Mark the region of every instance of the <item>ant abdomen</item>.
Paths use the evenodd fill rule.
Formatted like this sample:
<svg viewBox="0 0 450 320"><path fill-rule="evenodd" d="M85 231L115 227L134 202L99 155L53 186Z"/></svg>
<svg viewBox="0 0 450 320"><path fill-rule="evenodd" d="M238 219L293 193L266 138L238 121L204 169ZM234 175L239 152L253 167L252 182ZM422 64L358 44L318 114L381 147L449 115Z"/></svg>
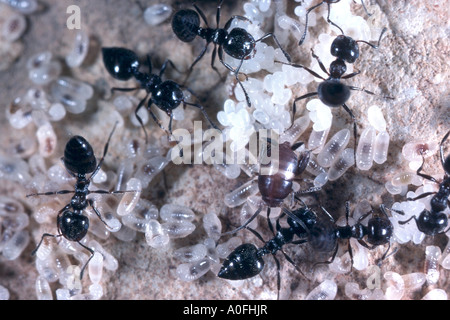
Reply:
<svg viewBox="0 0 450 320"><path fill-rule="evenodd" d="M330 107L339 107L343 105L348 100L350 96L350 92L349 88L338 80L329 80L320 83L318 87L318 96L321 101L326 105Z"/></svg>
<svg viewBox="0 0 450 320"><path fill-rule="evenodd" d="M85 216L81 215L81 214L69 211L65 211L59 218L58 216L57 223L59 228L64 237L71 241L79 241L83 239L86 235L88 231L89 227L89 219Z"/></svg>
<svg viewBox="0 0 450 320"><path fill-rule="evenodd" d="M125 48L117 47L110 47L108 48L102 48L103 61L106 69L114 78L118 80L125 81L131 79L137 72L140 66L139 59L135 52L131 50Z"/></svg>
<svg viewBox="0 0 450 320"><path fill-rule="evenodd" d="M328 222L317 222L311 229L309 234L308 241L312 248L314 248L318 252L331 252L335 249L337 242L336 228L332 223Z"/></svg>
<svg viewBox="0 0 450 320"><path fill-rule="evenodd" d="M175 34L181 41L185 42L189 42L193 41L198 34L200 23L200 19L198 14L194 10L186 9L185 10L181 10L175 13L172 20L172 29Z"/></svg>
<svg viewBox="0 0 450 320"><path fill-rule="evenodd" d="M85 174L90 173L94 171L97 165L97 161L94 154L92 147L86 139L78 135L71 138L67 143L65 147L63 161L66 168L70 171L74 173L81 174Z"/></svg>
<svg viewBox="0 0 450 320"><path fill-rule="evenodd" d="M237 247L227 258L224 262L218 274L218 277L230 280L240 280L247 279L253 277L257 275L263 270L264 266L264 260L258 255L259 249L253 244L246 243Z"/></svg>

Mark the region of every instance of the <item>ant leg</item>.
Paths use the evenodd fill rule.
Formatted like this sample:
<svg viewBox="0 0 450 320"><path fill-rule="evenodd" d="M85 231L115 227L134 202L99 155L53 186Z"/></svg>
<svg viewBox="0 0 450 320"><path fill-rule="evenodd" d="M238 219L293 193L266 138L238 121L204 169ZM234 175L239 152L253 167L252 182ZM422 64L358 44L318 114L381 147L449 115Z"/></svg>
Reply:
<svg viewBox="0 0 450 320"><path fill-rule="evenodd" d="M97 166L89 178L89 181L97 174L103 163L108 150L109 144L113 134L117 126L118 122L116 121L112 130L110 133L104 148L104 151L102 157L99 162Z"/></svg>
<svg viewBox="0 0 450 320"><path fill-rule="evenodd" d="M363 0L361 0L361 3L365 11L368 16L369 17L373 15L372 13L369 13L365 5Z"/></svg>
<svg viewBox="0 0 450 320"><path fill-rule="evenodd" d="M139 87L133 88L120 88L114 87L112 88L111 89L111 93L115 93L113 92L116 91L129 92L134 91L142 88Z"/></svg>
<svg viewBox="0 0 450 320"><path fill-rule="evenodd" d="M262 209L262 206L260 206L255 212L244 224L237 228L231 231L227 232L221 234L221 236L231 234L233 234L239 231L240 230L245 228L249 230L252 229L247 227L260 213Z"/></svg>
<svg viewBox="0 0 450 320"><path fill-rule="evenodd" d="M300 219L294 214L290 211L284 208L283 207L282 211L293 220L299 224L308 234L309 232L309 230L304 222ZM308 241L306 240L301 240L299 241L303 241L299 243L303 243ZM292 243L294 243L293 241Z"/></svg>
<svg viewBox="0 0 450 320"><path fill-rule="evenodd" d="M189 68L187 74L184 79L183 84L186 83L186 82L191 74L195 65L199 62L198 61L202 59L207 50L209 43L208 41L205 46L200 53L196 58Z"/></svg>
<svg viewBox="0 0 450 320"><path fill-rule="evenodd" d="M300 47L305 40L307 31L308 23L308 17L310 12L320 6L324 3L326 2L324 1L322 1L322 2L314 6L309 8L306 13L305 24L304 33L303 33L301 38L298 44Z"/></svg>
<svg viewBox="0 0 450 320"><path fill-rule="evenodd" d="M291 150L295 151L297 149L303 145L304 145L304 142L300 141L301 142L298 142L294 144L291 146Z"/></svg>
<svg viewBox="0 0 450 320"><path fill-rule="evenodd" d="M421 173L421 172L423 168L424 162L425 162L423 154L422 155L422 162L421 166L417 169L416 174L421 177L428 180L433 182L438 183L438 181L434 178L432 176Z"/></svg>
<svg viewBox="0 0 450 320"><path fill-rule="evenodd" d="M297 165L296 170L301 173L305 170L309 162L311 154L310 150L306 150L302 152L301 153L299 156Z"/></svg>
<svg viewBox="0 0 450 320"><path fill-rule="evenodd" d="M388 242L388 246L387 250L386 250L381 258L381 261L380 262L384 260L389 256L395 253L398 250L393 250L388 256L388 252L389 252L391 246L391 242Z"/></svg>
<svg viewBox="0 0 450 320"><path fill-rule="evenodd" d="M315 77L319 78L325 81L326 79L314 71L310 69L309 68L299 64L288 63L280 61L274 61L277 63L286 64L284 65L289 65L296 68L302 68L308 72ZM325 72L328 74L328 71Z"/></svg>
<svg viewBox="0 0 450 320"><path fill-rule="evenodd" d="M413 201L425 198L426 197L437 193L435 192L426 192L428 193L424 193L414 198L408 198L405 200L409 201Z"/></svg>
<svg viewBox="0 0 450 320"><path fill-rule="evenodd" d="M31 256L34 256L41 245L45 237L54 237L54 238L62 236L61 230L59 228L59 222L58 225L58 230L59 234L57 235L46 233L43 234L39 243L35 249L31 252ZM60 210L59 211L57 215L57 220L59 221L61 215L64 211L69 209L71 206L71 204L68 204Z"/></svg>
<svg viewBox="0 0 450 320"><path fill-rule="evenodd" d="M286 58L289 61L287 62L291 62L291 58L289 54L283 49L276 36L272 33L268 33L263 36L255 41L255 43L265 39L269 37L272 37L277 45L283 53Z"/></svg>
<svg viewBox="0 0 450 320"><path fill-rule="evenodd" d="M148 73L149 72L150 75L152 72L152 65L151 58L149 54L147 54L146 58L147 60L147 64L149 69Z"/></svg>
<svg viewBox="0 0 450 320"><path fill-rule="evenodd" d="M167 112L169 116L169 121L168 130L172 135L172 129L173 115L172 111L168 112Z"/></svg>
<svg viewBox="0 0 450 320"><path fill-rule="evenodd" d="M293 122L295 118L296 109L297 110L296 106L296 102L300 100L308 98L313 96L318 95L318 92L311 92L294 99L293 104Z"/></svg>
<svg viewBox="0 0 450 320"><path fill-rule="evenodd" d="M297 264L293 261L293 259L291 258L286 254L284 250L280 249L280 250L284 256L287 261L292 265L293 265L296 270L303 276L306 278L305 274L301 271ZM293 243L295 242L291 242L289 243ZM305 240L304 242L306 242Z"/></svg>
<svg viewBox="0 0 450 320"><path fill-rule="evenodd" d="M161 129L165 131L169 138L170 138L171 134L171 132L167 131L162 125L162 124L161 120L158 119L151 109L151 105L153 104L153 100L150 98L147 105L147 109L150 115L154 121Z"/></svg>
<svg viewBox="0 0 450 320"><path fill-rule="evenodd" d="M331 4L329 3L327 3L328 8L327 21L327 22L331 24L340 30L341 33L344 34L343 30L336 24L330 20L330 14Z"/></svg>
<svg viewBox="0 0 450 320"><path fill-rule="evenodd" d="M82 268L80 274L80 280L82 279L84 272L85 269L92 258L93 258L94 254L94 250L81 243L80 241L77 241L79 245L86 249L87 250L91 253L91 255L87 261Z"/></svg>
<svg viewBox="0 0 450 320"><path fill-rule="evenodd" d="M46 195L44 196L55 195L62 194L75 193L75 191L73 190L61 190L57 191L49 192L39 193L35 193L26 195L26 197L37 196Z"/></svg>
<svg viewBox="0 0 450 320"><path fill-rule="evenodd" d="M261 242L265 243L264 239L263 238L260 233L259 234L256 230L252 229L254 228L246 227L246 229L252 232Z"/></svg>
<svg viewBox="0 0 450 320"><path fill-rule="evenodd" d="M62 236L61 234L55 235L47 233L44 233L41 238L40 242L39 243L36 247L31 253L31 256L34 256L41 245L45 237L51 237L56 238Z"/></svg>
<svg viewBox="0 0 450 320"><path fill-rule="evenodd" d="M216 29L219 29L220 16L220 12L223 1L224 0L221 0L218 5L217 7L216 16Z"/></svg>
<svg viewBox="0 0 450 320"><path fill-rule="evenodd" d="M401 225L403 225L407 223L411 220L414 219L416 222L416 226L417 224L417 220L415 216L411 216L410 218L404 221L399 221L397 222ZM399 213L398 211L397 213Z"/></svg>
<svg viewBox="0 0 450 320"><path fill-rule="evenodd" d="M353 256L353 251L351 246L350 239L348 241L348 251L350 256L351 264L351 269L352 271L354 261Z"/></svg>
<svg viewBox="0 0 450 320"><path fill-rule="evenodd" d="M97 216L103 224L107 227L111 229L111 228L102 217L100 213L97 208L96 208L93 200L92 199L88 199L88 203L92 208Z"/></svg>
<svg viewBox="0 0 450 320"><path fill-rule="evenodd" d="M183 102L184 105L189 105L200 109L204 116L209 122L213 128L221 132L221 131L212 121L207 114L205 109L202 105L191 103L184 101Z"/></svg>
<svg viewBox="0 0 450 320"><path fill-rule="evenodd" d="M253 22L248 18L243 16L238 15L234 15L228 20L224 26L224 29L227 30L228 30L231 25L231 24L234 19L238 19L242 21L245 21L251 23Z"/></svg>
<svg viewBox="0 0 450 320"><path fill-rule="evenodd" d="M148 96L148 93L139 103L135 110L135 116L141 126L143 130L144 131L146 144L148 144L148 137L147 132L144 125L142 118L138 115L138 113L140 109L144 104Z"/></svg>
<svg viewBox="0 0 450 320"><path fill-rule="evenodd" d="M159 73L159 77L163 77L162 76L164 73L168 64L175 70L180 73L184 73L182 71L178 69L175 65L170 59L166 59L163 64L161 68Z"/></svg>
<svg viewBox="0 0 450 320"><path fill-rule="evenodd" d="M89 191L89 194L93 193L100 194L121 194L131 192L141 192L138 190L119 190L115 191L99 190L95 190L93 191Z"/></svg>
<svg viewBox="0 0 450 320"><path fill-rule="evenodd" d="M341 77L341 79L348 79L360 74L362 72L358 70L358 71L352 73Z"/></svg>
<svg viewBox="0 0 450 320"><path fill-rule="evenodd" d="M222 80L220 81L224 81L225 80L221 74L220 73L218 69L214 66L216 54L217 49L215 44L214 43L214 47L211 58L211 66L214 71L218 74L220 79Z"/></svg>
<svg viewBox="0 0 450 320"><path fill-rule="evenodd" d="M281 267L280 263L278 259L275 255L276 254L272 254L273 257L276 263L277 269L277 300L279 300L280 291L281 285L281 275L280 273Z"/></svg>
<svg viewBox="0 0 450 320"><path fill-rule="evenodd" d="M446 172L450 171L450 168L446 168L445 165L445 159L443 149L443 145L449 136L450 134L450 129L443 138L440 143L440 147L439 145L440 151L440 156L442 167L443 167L445 172Z"/></svg>
<svg viewBox="0 0 450 320"><path fill-rule="evenodd" d="M266 217L269 228L273 235L275 236L275 234L274 230L273 225L270 219L271 208L269 207L267 207L267 210ZM280 226L279 223L279 219L277 219L277 223L276 227L278 231Z"/></svg>
<svg viewBox="0 0 450 320"><path fill-rule="evenodd" d="M299 195L311 193L316 192L322 190L322 188L320 187L310 187L310 188L297 191L296 194ZM310 178L309 181L311 181ZM303 180L306 181L308 180Z"/></svg>
<svg viewBox="0 0 450 320"><path fill-rule="evenodd" d="M333 263L333 261L334 261L338 251L339 246L340 245L336 244L336 247L332 255L331 260L327 261L320 262L316 262L313 266L314 267L320 264L328 264L326 265ZM353 260L352 263L353 265Z"/></svg>
<svg viewBox="0 0 450 320"><path fill-rule="evenodd" d="M373 210L370 210L370 211L366 213L358 218L358 223L360 223L362 221L371 214L373 214ZM387 216L386 212L382 210L386 215ZM381 209L381 206L380 207Z"/></svg>
<svg viewBox="0 0 450 320"><path fill-rule="evenodd" d="M235 77L236 80L241 87L244 93L248 107L251 107L250 99L242 83L239 79L239 71L243 63L244 59L241 59L240 62L239 66L235 69L223 60L223 51L222 46L219 46L218 53L219 59L222 64L228 69L234 73ZM249 77L245 74L246 78L248 78Z"/></svg>
<svg viewBox="0 0 450 320"><path fill-rule="evenodd" d="M320 207L322 210L328 217L333 224L335 221L333 217L331 215L324 207L320 206Z"/></svg>
<svg viewBox="0 0 450 320"><path fill-rule="evenodd" d="M244 59L242 59L241 58L240 63L237 68L236 68L234 72L235 74L235 78L237 82L238 82L242 89L244 93L248 107L251 107L251 104L250 99L247 92L244 87L238 76L239 76L239 71L243 63ZM245 75L246 77L248 76L246 75Z"/></svg>
<svg viewBox="0 0 450 320"><path fill-rule="evenodd" d="M206 17L201 9L194 3L192 4L203 20L206 26L206 28L209 28L208 22Z"/></svg>
<svg viewBox="0 0 450 320"><path fill-rule="evenodd" d="M370 91L363 88L361 88L353 86L348 86L350 90L361 91L371 95L379 96L373 92ZM393 97L385 96L380 96L383 97L385 99L395 100L394 99Z"/></svg>
<svg viewBox="0 0 450 320"><path fill-rule="evenodd" d="M313 49L311 48L312 57L318 62L319 66L323 72L327 74L329 77L330 75L328 71L325 67L323 63L320 59L315 53Z"/></svg>
<svg viewBox="0 0 450 320"><path fill-rule="evenodd" d="M346 224L348 227L348 222L350 211L350 205L349 201L346 201L345 204L346 213L345 214L346 220Z"/></svg>

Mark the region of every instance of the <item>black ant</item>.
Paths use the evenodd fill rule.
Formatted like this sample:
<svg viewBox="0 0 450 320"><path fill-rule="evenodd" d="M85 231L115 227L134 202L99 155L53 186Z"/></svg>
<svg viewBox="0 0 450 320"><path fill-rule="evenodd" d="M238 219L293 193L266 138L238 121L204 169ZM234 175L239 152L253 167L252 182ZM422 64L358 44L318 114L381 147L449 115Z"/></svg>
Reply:
<svg viewBox="0 0 450 320"><path fill-rule="evenodd" d="M283 250L284 245L298 243L292 239L297 234L306 234L304 226L311 227L315 222L315 214L307 208L302 208L292 212L285 210L289 215L287 222L289 227L285 228L281 227L279 220L285 215L285 211L276 219L276 234L274 231L272 223L267 216L269 228L274 236L271 240L265 241L257 231L247 226L244 227L251 232L264 243L263 247L257 248L254 244L244 243L233 250L225 260L218 274L218 277L230 280L240 280L252 278L262 272L265 264L263 258L266 254L272 254L277 266L277 284L278 292L277 297L279 300L279 295L281 279L280 274L280 263L275 254L279 251L282 253L288 262L292 264L303 276L302 272L292 259ZM297 221L302 221L301 226ZM290 217L294 216L295 220Z"/></svg>
<svg viewBox="0 0 450 320"><path fill-rule="evenodd" d="M340 30L341 33L344 34L343 30L336 24L330 20L330 14L331 4L340 2L340 0L324 0L318 4L311 7L307 9L306 13L305 22L305 26L304 31L298 45L302 45L302 44L305 40L307 31L308 23L308 17L310 12L324 4L327 4L327 8L328 12L327 17L327 22L331 24ZM363 0L361 0L361 3L366 13L369 17L373 15L368 12Z"/></svg>
<svg viewBox="0 0 450 320"><path fill-rule="evenodd" d="M383 35L387 30L387 28L383 28L380 34L378 41L376 45L366 41L362 40L355 40L352 38L343 34L336 37L333 41L331 45L330 51L331 55L335 57L348 63L354 63L360 56L358 43L360 42L366 44L375 49L378 49L380 45L381 39Z"/></svg>
<svg viewBox="0 0 450 320"><path fill-rule="evenodd" d="M64 236L67 240L76 242L92 254L81 270L80 279L82 278L85 269L94 254L95 251L80 242L87 234L89 227L89 221L88 217L83 215L83 211L90 206L94 211L98 218L107 226L107 224L96 207L93 200L86 197L91 193L104 194L119 194L127 192L137 192L133 190L123 191L89 190L89 186L92 179L99 171L102 165L108 150L109 143L117 124L117 122L111 132L104 148L103 156L98 163L93 151L92 147L86 139L77 135L72 137L65 146L64 155L61 159L68 173L76 179L75 190L63 190L41 193L28 194L26 197L39 196L43 195L47 196L51 195L72 193L74 194L70 202L57 213L57 224L58 234L54 234L44 233L37 247L30 253L34 256L42 243L45 237L59 237ZM89 177L85 176L90 173Z"/></svg>
<svg viewBox="0 0 450 320"><path fill-rule="evenodd" d="M144 73L139 71L140 64L137 54L129 49L117 47L111 47L109 48L102 48L103 60L106 69L111 76L118 80L125 81L134 77L139 84L138 88L112 88L112 91L132 91L142 89L146 90L147 94L139 103L135 111L135 115L144 130L147 143L148 140L147 134L142 120L138 114L138 112L148 98L147 109L153 119L158 125L162 129L170 136L172 133L173 110L183 103L183 106L189 105L200 109L204 116L215 129L220 130L209 118L204 107L199 104L187 102L184 98L183 88L188 89L171 80L162 81L161 77L165 71L167 64L171 64L172 67L176 69L171 60L167 59L162 66L159 74L153 74L151 61L149 56L147 56L147 62L149 66L149 73ZM161 122L151 110L152 103L165 112L170 117L168 131L163 127Z"/></svg>
<svg viewBox="0 0 450 320"><path fill-rule="evenodd" d="M291 64L277 61L280 63L289 65L298 68L302 68L314 76L323 80L319 85L316 92L311 92L294 99L293 106L293 118L295 117L296 109L296 102L300 100L315 96L317 95L322 103L330 107L343 107L345 111L349 114L353 121L353 128L355 139L355 153L356 151L356 141L357 133L356 118L346 103L350 97L351 91L362 91L371 95L376 95L376 94L363 88L353 86L349 86L340 81L343 79L348 79L358 75L360 71L354 72L348 75L344 75L347 70L346 62L351 63L355 62L359 55L358 41L367 44L376 49L378 48L382 37L387 28L384 28L381 33L377 45L361 40L354 40L348 36L342 35L338 36L333 42L330 50L332 55L337 58L330 65L329 70L326 69L319 57L315 54L313 49L311 49L312 55L317 61L321 70L327 74L328 78L326 79L314 71L304 66L297 64ZM394 99L391 97L384 97L388 99Z"/></svg>
<svg viewBox="0 0 450 320"><path fill-rule="evenodd" d="M220 11L223 0L221 0L217 6L216 21L216 28L210 28L204 14L198 6L194 3L193 5L196 11L190 9L180 10L173 16L172 23L172 28L176 36L183 42L191 42L198 36L206 40L206 45L189 69L188 77L196 63L203 57L209 44L213 42L214 48L212 54L211 67L220 75L219 71L215 68L214 63L217 51L220 62L235 75L236 80L241 87L245 95L248 107L252 106L251 105L250 99L247 93L238 77L240 69L244 60L249 60L257 42L267 39L268 37L272 37L277 45L281 50L288 61L291 61L289 54L283 50L276 36L272 33L268 33L256 40L253 36L244 29L240 28L234 28L228 32L228 30L233 20L236 19L251 22L249 19L243 16L235 15L228 20L223 28L219 28L220 15ZM223 51L230 56L241 61L235 69L223 60ZM205 28L200 27L200 21L199 14L207 27Z"/></svg>
<svg viewBox="0 0 450 320"><path fill-rule="evenodd" d="M402 225L408 223L411 219L415 220L418 229L425 234L432 236L442 233L446 233L450 229L444 230L448 224L448 218L446 213L444 213L445 209L450 206L449 195L450 197L450 155L444 158L443 145L444 143L450 135L450 131L448 131L441 141L440 144L440 158L442 166L444 170L444 177L440 182L433 177L421 172L423 167L424 161L423 159L422 165L417 169L417 175L433 182L439 184L439 190L436 192L426 192L414 198L408 198L407 201L414 201L434 194L430 201L431 210L424 209L419 215L419 217L413 216L405 221L398 221ZM405 213L399 210L392 210L403 215Z"/></svg>
<svg viewBox="0 0 450 320"><path fill-rule="evenodd" d="M315 263L317 264L324 263L329 264L333 262L338 251L338 240L354 238L364 247L371 250L380 245L388 244L388 247L382 256L381 261L385 260L390 249L390 242L393 232L393 227L389 219L384 204L380 205L381 214L372 210L361 216L354 225L350 226L348 223L349 214L350 210L349 206L349 202L346 202L346 226L337 226L332 216L321 206L322 211L328 216L329 220L319 220L310 227L304 226L303 229L307 230L307 237L302 241L309 243L312 248L318 252L333 252L331 260L324 262ZM348 249L353 266L353 252L349 241ZM363 225L362 221L370 215L373 215L368 221L367 226ZM301 225L305 222L290 215L294 219ZM304 236L303 230L298 236L300 237ZM368 237L366 241L363 240L364 237Z"/></svg>

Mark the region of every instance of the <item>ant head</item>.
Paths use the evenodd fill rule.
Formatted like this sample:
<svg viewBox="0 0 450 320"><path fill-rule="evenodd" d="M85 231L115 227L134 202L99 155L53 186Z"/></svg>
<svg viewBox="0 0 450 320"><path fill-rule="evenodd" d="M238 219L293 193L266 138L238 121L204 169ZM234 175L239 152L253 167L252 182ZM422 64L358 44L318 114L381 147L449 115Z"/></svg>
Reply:
<svg viewBox="0 0 450 320"><path fill-rule="evenodd" d="M393 226L388 218L382 218L381 216L377 216L372 218L368 221L368 242L373 245L380 245L384 244L388 242L392 236L393 232Z"/></svg>
<svg viewBox="0 0 450 320"><path fill-rule="evenodd" d="M86 139L81 136L76 135L72 137L67 143L65 147L64 154L62 160L67 170L73 173L80 174L85 174L90 173L94 171L97 165L97 161L94 155L92 147Z"/></svg>
<svg viewBox="0 0 450 320"><path fill-rule="evenodd" d="M425 209L421 212L419 216L416 220L417 227L419 230L427 235L431 235L432 236L436 234L440 233L444 231L448 224L448 220L447 215L443 212L431 212Z"/></svg>
<svg viewBox="0 0 450 320"><path fill-rule="evenodd" d="M79 241L83 239L87 233L89 226L89 219L81 214L67 210L62 213L62 215L58 219L57 223L62 235L66 238L71 241Z"/></svg>
<svg viewBox="0 0 450 320"><path fill-rule="evenodd" d="M244 29L240 28L233 28L229 33L226 41L223 45L223 49L227 54L236 59L244 59L251 54L255 47L255 40L251 34Z"/></svg>
<svg viewBox="0 0 450 320"><path fill-rule="evenodd" d="M158 85L154 87L156 89L152 93L152 98L154 103L162 110L169 113L174 109L179 106L182 101L183 103L184 96L183 92L178 84L170 80L167 80Z"/></svg>
<svg viewBox="0 0 450 320"><path fill-rule="evenodd" d="M350 37L343 35L338 35L332 43L330 51L333 56L344 61L348 63L354 63L358 59L359 55L359 47L357 42Z"/></svg>
<svg viewBox="0 0 450 320"><path fill-rule="evenodd" d="M218 277L231 280L238 280L247 279L255 276L263 270L264 266L264 260L259 256L258 251L255 245L251 244L243 244L239 246L232 252L230 254L224 262L218 274Z"/></svg>
<svg viewBox="0 0 450 320"><path fill-rule="evenodd" d="M108 48L102 48L103 59L104 65L110 75L119 80L125 81L131 79L138 71L140 65L137 54L131 50L125 48L113 47Z"/></svg>
<svg viewBox="0 0 450 320"><path fill-rule="evenodd" d="M181 41L185 42L189 42L193 41L198 34L200 23L200 19L198 13L190 9L182 10L175 13L172 20L172 29L175 34Z"/></svg>

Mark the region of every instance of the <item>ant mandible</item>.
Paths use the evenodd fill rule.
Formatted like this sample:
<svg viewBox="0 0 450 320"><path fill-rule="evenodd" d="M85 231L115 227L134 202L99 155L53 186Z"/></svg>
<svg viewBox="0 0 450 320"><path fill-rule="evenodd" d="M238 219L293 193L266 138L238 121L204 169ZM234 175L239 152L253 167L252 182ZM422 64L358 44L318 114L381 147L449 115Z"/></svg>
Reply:
<svg viewBox="0 0 450 320"><path fill-rule="evenodd" d="M344 34L343 30L336 24L330 20L330 14L331 4L340 2L340 0L324 0L318 4L308 8L306 12L305 23L304 31L301 38L300 39L298 45L302 45L305 40L307 32L308 25L308 21L309 13L313 10L319 7L324 4L327 4L327 11L328 9L327 18L327 22L331 24L340 30L341 33ZM373 15L368 12L363 0L361 0L361 3L366 13L369 17Z"/></svg>
<svg viewBox="0 0 450 320"><path fill-rule="evenodd" d="M64 155L61 159L68 173L76 179L74 190L63 190L41 193L34 193L26 195L26 197L55 195L72 193L74 194L70 202L57 213L57 224L58 234L44 233L37 247L30 253L34 256L46 237L50 237L57 238L63 236L68 240L76 242L81 246L92 254L82 268L80 274L80 279L82 279L84 271L94 254L94 250L80 242L87 234L89 227L89 218L82 214L87 207L91 207L99 219L108 227L108 225L96 207L93 200L86 197L91 193L104 194L119 194L127 192L137 192L133 190L121 191L89 190L90 183L94 177L99 171L103 163L108 150L109 143L117 124L116 122L105 145L103 155L98 164L92 147L86 139L78 135L72 137L65 146ZM90 173L89 177L85 176Z"/></svg>
<svg viewBox="0 0 450 320"><path fill-rule="evenodd" d="M450 135L450 131L448 131L440 142L440 158L441 164L444 170L444 177L440 182L433 177L422 173L423 163L424 165L424 158L421 166L417 170L417 175L433 182L439 184L439 190L436 192L426 192L414 198L408 198L407 201L414 201L434 194L430 201L431 210L424 209L419 215L419 217L413 216L405 221L398 221L402 225L408 223L411 219L415 220L418 229L425 234L431 236L442 233L446 233L450 228L444 231L448 224L448 218L446 213L444 212L446 208L450 206L449 195L450 197L450 153L445 159L443 149L443 145L449 136ZM403 215L405 213L400 210L392 210Z"/></svg>
<svg viewBox="0 0 450 320"><path fill-rule="evenodd" d="M143 122L138 112L148 99L147 108L152 118L158 125L163 130L170 136L172 132L173 110L183 103L184 106L189 105L200 109L204 116L215 129L220 130L211 120L207 114L205 108L199 104L187 102L184 97L183 89L189 89L171 80L162 81L161 77L165 71L168 63L176 69L172 61L168 59L163 63L159 74L153 74L151 61L149 56L147 56L147 61L149 68L149 73L144 73L139 71L140 64L137 54L129 49L118 47L111 47L107 48L102 48L103 60L106 69L111 76L118 80L126 81L134 77L139 84L138 88L112 88L112 91L131 91L143 89L147 92L146 96L141 100L135 110L135 115L144 131L147 143L148 137ZM161 122L151 110L153 104L163 111L170 117L168 131L163 127Z"/></svg>
<svg viewBox="0 0 450 320"><path fill-rule="evenodd" d="M214 63L217 51L220 62L229 70L234 73L235 78L242 89L244 93L248 107L252 106L251 105L250 99L245 89L238 76L239 72L244 60L250 59L251 55L255 48L256 43L266 39L272 37L277 45L281 50L288 61L291 61L289 54L284 51L274 33L267 33L260 38L255 40L253 36L244 29L236 27L228 32L229 27L234 19L252 22L244 16L234 15L226 22L223 28L219 28L220 15L220 11L223 1L221 0L217 6L216 19L216 28L210 28L204 14L198 6L194 3L193 5L196 11L190 9L180 10L173 16L172 23L172 28L176 36L183 42L191 42L198 36L206 40L206 45L190 67L186 79L187 79L196 63L203 57L209 44L213 42L214 48L212 53L211 66L220 76L219 71L215 68ZM238 67L234 68L223 60L223 51L230 56L236 59L240 60ZM200 21L199 14L207 27L205 28L200 27Z"/></svg>

